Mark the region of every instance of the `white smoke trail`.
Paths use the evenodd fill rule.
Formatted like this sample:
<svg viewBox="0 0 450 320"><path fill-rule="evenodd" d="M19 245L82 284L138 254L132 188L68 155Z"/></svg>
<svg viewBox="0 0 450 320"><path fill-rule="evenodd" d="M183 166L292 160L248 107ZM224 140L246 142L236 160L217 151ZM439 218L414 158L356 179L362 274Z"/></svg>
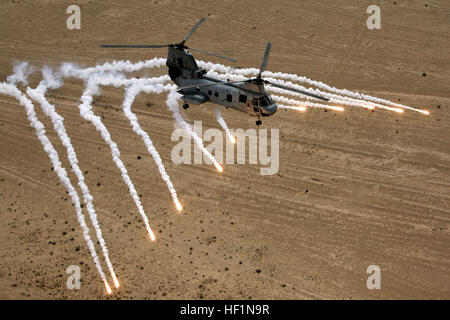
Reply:
<svg viewBox="0 0 450 320"><path fill-rule="evenodd" d="M174 91L171 91L167 97L166 103L168 107L172 112L173 116L176 121L194 140L199 149L211 160L218 171L222 173L223 169L221 166L208 150L205 149L203 142L201 138L197 136L191 127L184 119L181 114L179 110L179 106L178 101L181 95Z"/></svg>
<svg viewBox="0 0 450 320"><path fill-rule="evenodd" d="M135 64L131 64L128 62L124 62L108 64L88 69L81 70L78 66L70 64L63 65L60 72L60 76L69 77L69 76L89 79L96 82L96 85L120 87L123 86L125 87L135 85L139 85L143 90L145 86L150 86L154 83L161 83L171 79L166 75L164 76L146 79L138 79L134 78L128 79L123 78L123 75L117 73L97 74L93 77L93 72L102 71L116 72L121 71L129 72L138 70L145 67L148 68L160 67L166 60L164 59L156 58L143 62L139 62ZM178 210L181 211L182 207L177 197L176 191L166 172L159 154L153 145L149 137L145 137L146 133L141 129L138 134L144 139L144 142L157 165L163 179L166 183L172 196ZM128 109L124 109L126 115L131 122L129 116L133 116L126 111L131 111L131 104ZM133 129L137 129L132 122ZM143 131L145 135L141 135Z"/></svg>
<svg viewBox="0 0 450 320"><path fill-rule="evenodd" d="M28 76L35 71L35 68L32 66L27 62L22 62L15 65L14 65L13 69L14 73L11 75L7 77L7 82L14 85L17 84L22 83L23 85L27 85L28 83Z"/></svg>
<svg viewBox="0 0 450 320"><path fill-rule="evenodd" d="M61 182L66 188L70 196L75 207L78 221L83 231L83 236L86 242L98 272L108 292L111 293L111 289L106 279L93 243L90 237L88 228L86 224L84 216L81 209L81 205L79 197L75 189L71 183L66 171L62 166L57 152L48 138L46 134L44 125L38 120L33 103L21 93L22 92L13 85L4 83L0 83L0 93L11 96L17 99L21 105L25 107L28 119L31 125L36 131L37 136L49 157L56 173Z"/></svg>
<svg viewBox="0 0 450 320"><path fill-rule="evenodd" d="M59 77L68 78L72 77L87 80L95 73L122 72L133 72L138 71L144 68L153 68L160 67L165 64L166 60L165 58L154 58L149 60L144 61L140 61L136 63L132 63L129 61L118 61L108 62L102 65L98 65L94 67L84 68L84 69L77 65L72 63L63 63L57 73Z"/></svg>
<svg viewBox="0 0 450 320"><path fill-rule="evenodd" d="M349 106L362 107L368 109L379 108L391 111L398 112L403 112L403 109L399 108L394 108L379 104L359 99L351 98L318 90L319 89L306 88L288 81L288 82L271 78L265 78L269 81L311 93L323 96L329 99L329 103L335 103L344 104ZM284 90L285 94L296 96L299 96L299 94L295 92ZM307 96L303 96L309 100L318 100ZM268 86L269 89L274 91L274 87ZM278 92L282 92L279 89Z"/></svg>
<svg viewBox="0 0 450 320"><path fill-rule="evenodd" d="M147 231L152 241L156 240L154 233L149 224L149 221L141 203L137 192L128 174L127 170L120 157L120 152L116 143L112 139L109 132L99 117L93 113L91 105L93 99L92 96L97 93L99 89L96 77L101 78L103 77L101 74L95 75L87 81L86 88L81 98L82 103L79 106L81 116L86 120L92 123L100 133L105 142L109 145L114 162L120 171L123 179L129 189L130 194L144 222Z"/></svg>
<svg viewBox="0 0 450 320"><path fill-rule="evenodd" d="M123 87L128 87L136 84L143 87L147 86L151 86L154 84L160 84L170 80L170 77L166 75L158 77L140 79L134 78L125 78L123 74L113 73L100 73L96 74L88 79L93 87L97 87L97 91L99 86L112 86L116 88ZM95 94L99 94L96 91Z"/></svg>
<svg viewBox="0 0 450 320"><path fill-rule="evenodd" d="M277 104L277 107L280 109L286 109L300 111L306 111L306 107L304 106L295 106L287 105Z"/></svg>
<svg viewBox="0 0 450 320"><path fill-rule="evenodd" d="M338 106L334 106L306 101L302 101L291 99L281 96L272 95L272 98L276 101L281 101L279 102L295 105L295 107L289 108L287 108L283 106L277 105L278 107L288 109L292 109L301 111L305 111L306 109L301 107L321 108L328 109L329 109L337 111L344 111L344 108Z"/></svg>
<svg viewBox="0 0 450 320"><path fill-rule="evenodd" d="M236 143L236 139L235 138L231 133L220 111L218 107L217 106L214 110L215 115L218 122L225 131L229 139L232 143Z"/></svg>
<svg viewBox="0 0 450 320"><path fill-rule="evenodd" d="M28 87L27 92L32 99L39 102L44 113L51 119L56 133L67 151L67 156L71 166L78 180L78 184L82 192L83 198L92 224L95 230L102 252L116 288L120 286L110 259L108 250L105 242L103 238L101 229L99 225L96 212L93 203L93 198L87 185L86 185L84 176L78 164L78 160L74 149L63 122L64 119L57 113L54 106L44 97L48 87L55 88L59 83L56 81L50 79L50 84L43 80L35 90Z"/></svg>
<svg viewBox="0 0 450 320"><path fill-rule="evenodd" d="M253 68L234 68L232 67L210 62L206 62L201 60L196 60L197 63L200 67L212 72L230 73L243 76L257 75L259 73L259 69Z"/></svg>
<svg viewBox="0 0 450 320"><path fill-rule="evenodd" d="M127 88L122 106L123 110L131 125L135 133L139 135L142 139L157 166L162 178L166 183L178 211L182 211L182 207L178 199L176 191L166 171L161 158L158 152L154 146L149 136L141 127L137 119L136 115L132 112L131 107L135 98L141 91L145 91L147 93L161 93L173 89L173 85L162 86L162 84L157 84L144 86L142 83L136 82L136 83Z"/></svg>
<svg viewBox="0 0 450 320"><path fill-rule="evenodd" d="M328 85L322 82L313 80L303 76L278 72L265 71L261 74L265 77L279 78L306 83L312 86L338 94L351 97L362 100L365 100L383 105L391 106L409 110L419 112L428 115L429 111L416 108L393 102L388 100L375 97L366 94L355 92L345 89L339 89ZM232 74L243 76L250 76L259 74L259 69L252 68L242 69L236 69L229 66L207 62L197 60L197 64L201 67L207 69L209 74L217 72Z"/></svg>
<svg viewBox="0 0 450 320"><path fill-rule="evenodd" d="M267 80L272 82L290 87L307 92L323 96L330 99L330 103L340 104L344 104L349 106L360 107L368 109L373 109L376 107L392 111L398 112L402 112L402 110L397 108L393 108L386 106L362 100L347 97L329 93L318 90L319 89L308 88L295 84L281 80L272 78L266 78ZM274 91L276 92L299 97L310 100L317 101L318 99L305 95L295 92L267 85L266 84L265 88L270 91ZM231 73L221 74L214 72L209 72L208 74L217 78L224 80L243 80L247 79L244 76L232 74ZM330 109L336 108L332 106Z"/></svg>
<svg viewBox="0 0 450 320"><path fill-rule="evenodd" d="M364 106L356 102L341 100L333 98L329 98L331 99L327 102L339 105L344 105L351 106L368 109L373 110L375 107L369 104ZM305 98L305 96L301 94L282 89L275 87L269 86L265 86L268 91L284 94L301 98ZM308 102L309 106L313 107L316 106L319 108L325 107L331 109L336 109L336 106L323 104L320 104L316 102ZM272 98L277 97L278 100L282 102L291 103L286 100L292 100L292 103L297 103L300 101L290 99L285 97L276 96L271 94ZM394 108L390 111L402 112L402 109ZM303 101L300 103L308 103ZM338 109L340 108L342 107L338 107Z"/></svg>
<svg viewBox="0 0 450 320"><path fill-rule="evenodd" d="M262 75L275 78L287 79L293 81L303 82L321 89L329 91L334 93L352 97L354 98L368 101L383 105L387 105L392 107L396 107L426 114L430 113L426 110L424 110L389 101L390 100L375 97L362 93L355 92L345 89L339 89L330 86L322 82L309 79L306 77L291 74L287 74L279 72L273 73L275 72L265 71ZM389 108L386 109L389 110Z"/></svg>

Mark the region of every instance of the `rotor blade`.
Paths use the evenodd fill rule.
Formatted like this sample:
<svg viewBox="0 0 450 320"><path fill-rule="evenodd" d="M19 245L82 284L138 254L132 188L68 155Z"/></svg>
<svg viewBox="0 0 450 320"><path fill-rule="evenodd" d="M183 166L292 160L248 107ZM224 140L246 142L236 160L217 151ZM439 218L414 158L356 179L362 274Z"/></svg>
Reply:
<svg viewBox="0 0 450 320"><path fill-rule="evenodd" d="M187 49L194 51L200 52L206 54L218 57L224 59L234 62L237 62L237 60L235 60L235 59L224 56L217 54L205 51L204 50L191 48L190 47Z"/></svg>
<svg viewBox="0 0 450 320"><path fill-rule="evenodd" d="M100 45L100 47L105 48L158 48L167 47L170 45Z"/></svg>
<svg viewBox="0 0 450 320"><path fill-rule="evenodd" d="M230 81L224 82L226 81L220 82L202 83L201 84L193 85L182 87L179 88L179 90L201 87L219 85L226 85L245 82L248 80L242 80L240 81Z"/></svg>
<svg viewBox="0 0 450 320"><path fill-rule="evenodd" d="M183 40L183 45L190 37L203 22L203 21L207 20L205 18L201 18L197 23L190 31L185 37Z"/></svg>
<svg viewBox="0 0 450 320"><path fill-rule="evenodd" d="M325 101L329 101L329 99L321 96L317 95L304 91L296 89L282 85L270 82L266 80L263 81L275 87L291 91L305 95L319 99Z"/></svg>
<svg viewBox="0 0 450 320"><path fill-rule="evenodd" d="M259 77L262 73L265 69L267 65L268 60L271 48L271 44L269 41L266 46L266 48L262 63L260 69Z"/></svg>

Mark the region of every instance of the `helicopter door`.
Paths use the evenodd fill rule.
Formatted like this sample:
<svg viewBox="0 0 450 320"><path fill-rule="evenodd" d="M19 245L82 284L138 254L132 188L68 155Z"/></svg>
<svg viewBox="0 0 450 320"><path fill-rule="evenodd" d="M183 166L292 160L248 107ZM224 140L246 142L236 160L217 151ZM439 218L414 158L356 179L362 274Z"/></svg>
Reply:
<svg viewBox="0 0 450 320"><path fill-rule="evenodd" d="M248 100L246 103L246 110L248 114L253 115L257 115L259 111L258 105L257 101L253 100ZM256 101L256 105L255 103Z"/></svg>

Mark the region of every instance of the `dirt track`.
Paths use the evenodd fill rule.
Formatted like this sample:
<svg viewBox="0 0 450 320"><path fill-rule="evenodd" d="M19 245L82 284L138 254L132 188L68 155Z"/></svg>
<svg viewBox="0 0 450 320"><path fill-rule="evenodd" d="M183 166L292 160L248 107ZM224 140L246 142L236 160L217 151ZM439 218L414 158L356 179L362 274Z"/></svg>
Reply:
<svg viewBox="0 0 450 320"><path fill-rule="evenodd" d="M200 17L208 18L189 41L190 46L238 58L240 67L259 67L266 41L273 42L268 70L295 73L335 86L362 92L430 110L430 117L408 111L401 115L390 112L347 108L344 113L309 110L305 113L282 111L263 123L263 128L280 128L280 174L261 177L258 166L226 165L223 175L206 165L173 165L170 159L173 119L164 103L165 96L139 96L132 107L159 151L186 210L184 215L176 214L171 198L140 138L135 135L119 108L124 90L105 88L94 107L118 144L124 161L160 240L149 244L142 223L105 143L92 126L80 118L77 106L83 87L80 81L69 81L48 96L64 119L93 196L106 242L122 286L111 298L187 299L192 298L294 299L311 298L351 299L362 298L450 298L450 87L450 4L446 1L410 1L406 4L382 3L382 30L372 31L365 28L367 1L229 1L214 2L200 1L133 1L133 6L119 1L77 1L82 11L82 30L72 31L65 28L66 7L73 3L57 1L8 1L0 3L0 81L12 73L12 63L17 60L39 65L70 61L91 67L100 62L124 59L135 61L166 55L165 50L110 50L97 48L100 43L166 43L179 41ZM72 205L25 115L24 109L13 99L0 94L0 298L107 298L83 239ZM201 108L193 106L185 113L190 120L202 120L204 128L218 127L210 103ZM83 279L82 290L66 290L66 268L70 265L80 265ZM226 111L223 116L231 128L252 128L255 119L234 111ZM366 289L366 268L374 263L382 268L382 290ZM48 119L38 112L67 169L70 165ZM41 76L34 75L30 86L35 88ZM212 60L199 54L198 59Z"/></svg>

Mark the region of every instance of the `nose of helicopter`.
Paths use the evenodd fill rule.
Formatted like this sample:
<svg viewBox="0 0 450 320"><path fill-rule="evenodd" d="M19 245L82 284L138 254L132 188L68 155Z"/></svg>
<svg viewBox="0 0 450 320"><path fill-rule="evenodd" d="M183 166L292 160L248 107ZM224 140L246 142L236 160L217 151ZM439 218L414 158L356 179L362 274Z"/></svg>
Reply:
<svg viewBox="0 0 450 320"><path fill-rule="evenodd" d="M277 110L277 105L275 104L273 104L263 108L263 115L266 116L270 116L274 114Z"/></svg>

